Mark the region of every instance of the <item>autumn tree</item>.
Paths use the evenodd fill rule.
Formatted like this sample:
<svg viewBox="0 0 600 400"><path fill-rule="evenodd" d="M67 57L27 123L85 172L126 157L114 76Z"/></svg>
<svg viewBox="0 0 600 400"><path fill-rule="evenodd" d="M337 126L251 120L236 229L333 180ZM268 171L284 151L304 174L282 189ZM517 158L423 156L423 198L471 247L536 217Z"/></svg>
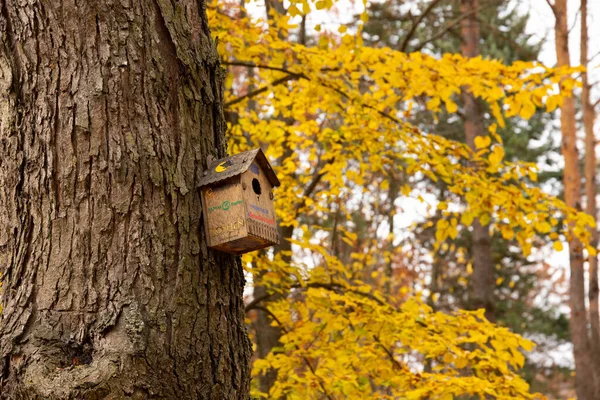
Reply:
<svg viewBox="0 0 600 400"><path fill-rule="evenodd" d="M229 112L238 116L231 126L230 146L235 152L247 148L249 140L266 148L282 179L282 188L274 194L280 225L293 227L292 256L288 261L279 253L248 254L242 258L248 274L262 277L262 284L278 301L266 303L264 298L253 298L247 306L268 313L281 330L280 344L263 359L254 361L255 376L274 368L278 378L267 394L255 386L253 395L271 398L391 398L402 395L415 398L456 395L509 395L533 398L526 383L513 371L525 362L519 348L528 348L532 343L486 321L482 312L437 313L423 303L418 292L400 299L387 293L384 263L396 256L377 232L371 237L359 237L355 230L356 214L379 217L380 194L391 188L387 173L394 170L412 180L425 178L446 183L452 202L462 206L437 205L441 217L436 224L435 238L438 245L455 238L478 218L493 229L512 234L526 256L530 253L534 238L552 232L557 236L571 234L588 243L590 218L528 183L536 180L537 169L533 164L506 162L502 139L496 131L505 126L505 117L531 118L538 106L553 111L562 98L553 88L560 79L574 87L571 68L553 69L529 62L505 65L498 61L447 54L438 58L419 53L407 54L386 48L376 49L365 46L360 35L349 34L346 27L316 35L313 47L282 40L279 32L296 28L292 19L333 4L327 0L290 2L286 15L271 14L268 26L262 18L239 18L238 3L212 4L210 16L220 40L219 50L225 66L254 70L250 78L227 80L226 102ZM461 87L489 105L493 122L487 128L487 136L477 140L475 148L421 130L410 122L413 113L457 113ZM413 360L432 360L432 369L422 372L410 366ZM400 188L403 197L419 197L407 183ZM337 252L342 241L351 251ZM372 271L370 282L364 279L364 270ZM252 100L254 108L245 107Z"/></svg>
<svg viewBox="0 0 600 400"><path fill-rule="evenodd" d="M596 147L597 143L594 131L596 117L595 106L592 102L591 97L592 84L590 83L588 71L591 65L589 58L588 6L587 0L581 0L580 57L580 64L586 68L582 73L582 84L581 101L583 125L585 136L585 182L586 212L597 220L597 180L596 176L597 166ZM598 258L596 254L589 254L588 258L589 270L588 298L589 302L590 338L591 356L597 381L595 396L596 398L600 396L600 343L600 326L598 268ZM595 249L598 244L598 229L592 229L591 236L591 244Z"/></svg>
<svg viewBox="0 0 600 400"><path fill-rule="evenodd" d="M591 348L588 324L589 319L585 299L584 249L582 244L575 236L568 236L570 268L569 289L569 303L571 311L570 328L576 371L575 385L578 398L583 399L591 399L595 398L598 373L594 369L591 356ZM570 206L582 210L581 175L579 168L579 154L577 146L576 112L575 97L566 95L560 106L560 119L562 136L561 149L564 160L564 174L563 178L565 203ZM548 2L555 16L555 48L558 66L571 66L570 56L568 16L566 0L557 0L553 2ZM594 247L587 251L595 257L596 251ZM593 190L592 181L588 181L588 191ZM588 200L588 207L594 207L594 200ZM562 81L560 90L568 90ZM587 163L593 160L589 152ZM588 118L589 110L585 110L585 118ZM587 52L584 48L583 58ZM598 328L595 322L593 328Z"/></svg>
<svg viewBox="0 0 600 400"><path fill-rule="evenodd" d="M426 51L441 56L447 52L461 52L461 23L477 24L481 40L480 49L482 57L498 59L508 65L516 61L531 61L537 58L540 47L525 30L530 16L505 3L484 0L479 2L476 12L464 13L451 1L418 2L409 16L402 2L392 0L382 3L372 3L368 5L369 18L364 27L365 44L376 47L388 47L400 50L410 51L422 48ZM514 237L507 232L494 231L491 235L493 287L492 291L496 318L514 330L530 333L541 333L563 339L565 333L556 327L564 327L564 316L549 308L532 306L532 296L540 290L545 281L539 278L545 269L543 260L529 260L515 249ZM482 283L471 279L473 271L471 233L467 230L442 248L435 248L435 224L442 215L439 211L418 225L414 239L405 239L404 243L414 240L413 246L424 247L432 252L430 279L430 304L439 309L472 306L467 294ZM554 180L563 173L551 161L558 150L554 145L552 137L546 138L543 132L548 128L552 114L539 111L525 123L518 117L505 119L505 127L497 130L503 141L507 159L546 164L538 175L538 184L559 183ZM441 113L434 117L426 113L414 113L410 121L422 129L458 141L465 141L464 112L458 119L456 113ZM420 182L420 190L435 194L438 200L445 203L451 195L443 182L425 182L425 186ZM493 123L488 107L483 103L482 108L486 126Z"/></svg>
<svg viewBox="0 0 600 400"><path fill-rule="evenodd" d="M196 183L206 165L207 155L224 156L226 149L222 108L222 74L209 29L204 1L46 2L19 2L3 1L0 16L0 229L0 265L3 313L0 322L0 394L6 399L153 398L243 399L248 397L250 347L244 324L243 275L239 259L207 249Z"/></svg>

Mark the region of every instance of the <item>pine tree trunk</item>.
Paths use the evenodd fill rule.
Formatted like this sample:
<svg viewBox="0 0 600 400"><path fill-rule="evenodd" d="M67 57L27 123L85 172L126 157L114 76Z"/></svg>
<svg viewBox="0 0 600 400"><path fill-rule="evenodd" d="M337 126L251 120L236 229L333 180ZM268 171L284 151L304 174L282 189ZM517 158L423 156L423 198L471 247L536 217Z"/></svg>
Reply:
<svg viewBox="0 0 600 400"><path fill-rule="evenodd" d="M243 275L238 258L206 249L199 193L195 187L210 152L221 157L225 153L221 87L222 74L210 35L203 1L125 0L119 2L7 0L0 3L0 267L2 278L2 317L0 321L0 397L4 399L98 399L103 398L248 399L250 346L244 326Z"/></svg>
<svg viewBox="0 0 600 400"><path fill-rule="evenodd" d="M573 236L569 241L570 273L570 305L571 311L570 324L571 338L573 345L576 370L576 392L579 400L589 400L594 398L594 389L593 366L591 362L588 332L588 324L585 295L584 262L582 244ZM581 209L581 178L578 164L579 158L576 143L576 120L575 101L572 96L565 98L560 108L562 137L561 148L565 164L563 178L566 204L577 209ZM566 0L556 0L553 9L556 18L555 27L555 41L558 67L570 65L570 57L568 41L567 7Z"/></svg>
<svg viewBox="0 0 600 400"><path fill-rule="evenodd" d="M586 212L591 215L597 220L597 209L596 198L597 194L596 173L596 155L595 151L596 143L594 132L595 116L595 111L590 98L590 88L587 70L582 75L582 98L583 122L585 133L585 172ZM589 287L588 292L591 335L590 342L592 353L592 359L594 363L594 372L596 383L600 382L600 326L598 270L598 257L590 255L588 260L589 266ZM580 61L582 66L588 67L588 46L589 41L587 20L588 14L587 0L581 0L581 26ZM598 233L597 228L591 228L591 245L597 248L598 240ZM596 384L595 398L600 398L600 385Z"/></svg>
<svg viewBox="0 0 600 400"><path fill-rule="evenodd" d="M494 321L496 317L495 312L494 292L495 288L494 273L494 268L492 256L491 238L488 226L482 226L478 219L475 219L472 226L472 238L471 251L473 258L473 273L471 277L471 306L476 309L484 307L486 316L490 321ZM461 0L461 12L465 17L461 22L461 45L462 55L466 57L477 57L479 53L478 45L480 40L479 27L477 18L478 0ZM471 149L475 149L475 138L486 134L483 118L483 108L480 102L469 92L463 91L462 96L466 142Z"/></svg>

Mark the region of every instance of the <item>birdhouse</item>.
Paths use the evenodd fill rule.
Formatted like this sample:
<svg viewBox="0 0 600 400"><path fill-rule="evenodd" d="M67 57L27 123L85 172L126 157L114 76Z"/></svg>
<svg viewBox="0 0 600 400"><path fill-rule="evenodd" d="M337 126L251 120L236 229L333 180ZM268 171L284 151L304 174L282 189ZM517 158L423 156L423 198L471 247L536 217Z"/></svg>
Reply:
<svg viewBox="0 0 600 400"><path fill-rule="evenodd" d="M256 149L211 162L199 183L201 194L206 233L209 247L232 254L241 254L279 244L279 234L274 211L273 188L280 185L279 181L267 159L261 149Z"/></svg>

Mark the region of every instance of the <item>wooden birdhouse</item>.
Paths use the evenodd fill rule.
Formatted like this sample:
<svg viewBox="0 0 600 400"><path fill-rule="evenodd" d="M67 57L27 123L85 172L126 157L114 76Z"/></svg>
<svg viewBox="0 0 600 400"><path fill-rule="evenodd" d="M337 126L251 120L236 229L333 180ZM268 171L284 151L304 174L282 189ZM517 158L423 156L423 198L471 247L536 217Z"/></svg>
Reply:
<svg viewBox="0 0 600 400"><path fill-rule="evenodd" d="M241 254L279 244L279 234L274 211L273 188L281 184L261 149L256 149L211 162L199 183L201 194L206 233L209 247L232 254Z"/></svg>

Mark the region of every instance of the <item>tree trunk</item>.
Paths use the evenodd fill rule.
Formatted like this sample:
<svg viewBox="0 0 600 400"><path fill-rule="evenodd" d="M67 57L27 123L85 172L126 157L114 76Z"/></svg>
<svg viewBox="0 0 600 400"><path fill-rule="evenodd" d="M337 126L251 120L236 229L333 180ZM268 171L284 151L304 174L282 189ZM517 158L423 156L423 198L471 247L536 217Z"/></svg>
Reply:
<svg viewBox="0 0 600 400"><path fill-rule="evenodd" d="M116 398L248 399L250 346L244 326L243 275L239 258L207 250L202 218L200 196L195 187L209 154L225 155L221 84L223 77L210 35L203 1L125 0L119 2L6 0L0 4L0 263L3 313L0 322L0 397L4 399L75 399Z"/></svg>
<svg viewBox="0 0 600 400"><path fill-rule="evenodd" d="M596 173L596 155L595 151L596 143L594 132L595 111L590 98L590 88L587 70L582 75L582 98L583 122L585 133L585 172L586 212L591 215L597 220L597 209L596 198L597 194ZM590 343L594 365L594 372L596 383L600 382L600 326L598 270L598 257L589 255L589 288L588 292L591 335ZM581 65L587 68L589 63L588 56L589 41L587 20L588 14L587 0L581 0L581 26L580 59ZM591 238L591 245L595 248L598 243L598 233L597 228L590 228ZM600 398L600 385L596 384L595 398Z"/></svg>
<svg viewBox="0 0 600 400"><path fill-rule="evenodd" d="M590 353L585 295L584 263L582 245L573 235L569 241L570 273L570 305L571 311L570 324L571 338L573 345L576 370L576 391L579 400L589 400L594 398L594 383ZM562 136L561 149L565 162L563 178L566 204L577 209L581 209L581 179L578 164L579 159L576 143L576 122L575 101L573 95L565 98L560 108L561 114L561 126ZM568 43L567 5L565 0L556 0L553 9L556 18L555 25L555 41L558 67L570 66L570 57Z"/></svg>
<svg viewBox="0 0 600 400"><path fill-rule="evenodd" d="M494 292L495 288L494 269L492 255L491 238L488 226L482 226L478 219L475 219L472 226L472 238L471 251L473 258L473 273L471 279L471 300L473 309L484 308L486 317L491 321L496 320L495 311ZM479 26L477 16L478 0L461 0L461 14L467 16L461 22L461 32L462 40L461 47L462 55L466 57L476 57L480 54L478 47L480 39ZM466 142L472 150L476 148L474 142L476 137L486 135L483 117L483 108L480 102L469 92L463 91L462 96Z"/></svg>
<svg viewBox="0 0 600 400"><path fill-rule="evenodd" d="M267 357L274 347L280 346L281 328L275 324L269 313L263 309L268 309L269 303L281 300L284 297L279 293L271 293L260 279L262 274L255 283L253 293L253 299L265 299L261 301L261 308L256 309L256 319L253 324L256 338L256 354L258 358L262 359ZM258 376L258 382L260 391L268 394L277 379L278 369L270 368L265 373ZM276 254L282 251L291 252L291 243L288 239L292 238L293 230L293 226L286 226L284 227L279 227L280 245L274 247L274 253ZM287 255L282 255L282 260L286 263L291 263L291 256Z"/></svg>

